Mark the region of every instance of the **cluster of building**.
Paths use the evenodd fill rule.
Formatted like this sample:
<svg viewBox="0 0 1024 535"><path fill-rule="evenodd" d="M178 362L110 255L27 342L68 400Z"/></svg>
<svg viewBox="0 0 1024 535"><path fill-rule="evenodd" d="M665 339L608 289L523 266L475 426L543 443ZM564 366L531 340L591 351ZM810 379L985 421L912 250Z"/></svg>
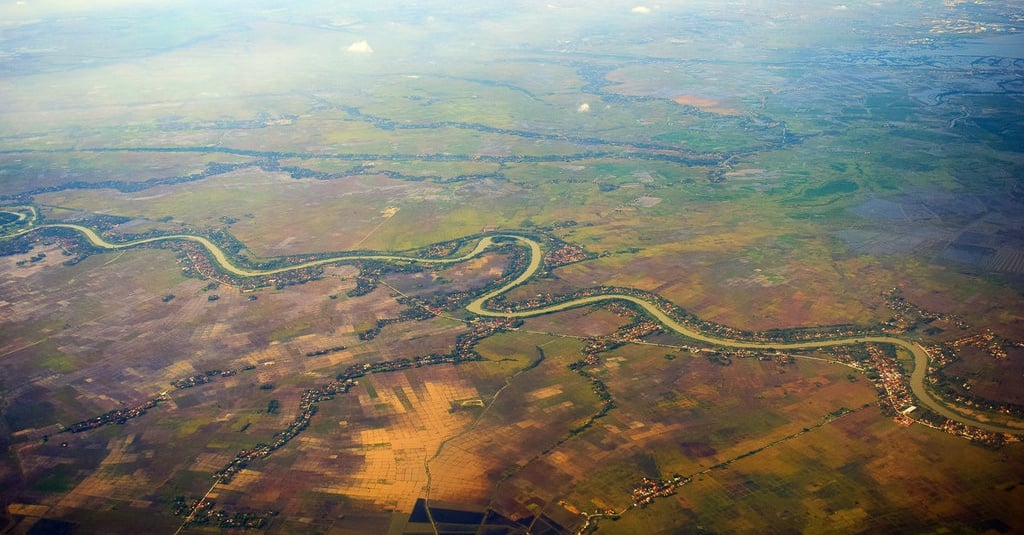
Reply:
<svg viewBox="0 0 1024 535"><path fill-rule="evenodd" d="M1008 349L1012 347L1024 347L1024 342L1009 340L999 336L988 329L983 332L928 347L929 356L928 381L937 388L942 390L945 396L963 405L1001 413L1017 417L1024 417L1024 405L1013 403L994 401L971 393L972 385L968 379L947 373L946 367L960 357L960 351L967 347L972 347L985 352L995 359L1008 359Z"/></svg>
<svg viewBox="0 0 1024 535"><path fill-rule="evenodd" d="M89 256L87 252L83 252L81 246L84 241L77 238L58 236L54 241L62 250L63 256L72 257L65 261L63 265L72 266L77 264ZM15 243L15 240L7 240L6 243L9 244Z"/></svg>
<svg viewBox="0 0 1024 535"><path fill-rule="evenodd" d="M437 243L430 245L422 252L422 256L428 258L443 258L449 256L459 249L463 245L463 240L453 240L447 242Z"/></svg>
<svg viewBox="0 0 1024 535"><path fill-rule="evenodd" d="M1020 437L1003 433L989 431L948 419L937 425L931 426L951 434L958 436L989 446L996 447L1000 447L1011 441L1020 441Z"/></svg>
<svg viewBox="0 0 1024 535"><path fill-rule="evenodd" d="M504 294L492 298L487 304L488 308L503 310L510 313L515 311L528 310L566 301L600 295L615 294L628 295L650 300L652 296L643 291L630 288L621 288L605 286L598 286L583 289L567 294L561 294L541 293L530 299L514 303L505 303Z"/></svg>
<svg viewBox="0 0 1024 535"><path fill-rule="evenodd" d="M899 424L906 425L916 422L945 431L947 433L989 446L997 447L1007 443L1020 441L1021 437L987 430L950 419L927 410L920 411L913 404L914 399L907 388L906 377L902 367L895 359L889 356L877 345L865 344L869 359L855 360L847 347L837 347L833 349L838 361L867 373L881 393L883 406ZM929 359L929 379L934 383L936 379L931 375L935 370L935 364L942 366L950 362L951 348L945 344L928 347ZM981 406L966 396L952 395L949 397L957 403L969 406ZM1004 406L994 407L986 406L986 408L1014 415L1015 406ZM983 341L989 339L983 334L965 338Z"/></svg>
<svg viewBox="0 0 1024 535"><path fill-rule="evenodd" d="M578 371L588 366L593 365L599 362L598 353L608 350L612 348L611 344L602 339L589 339L582 350L584 354L584 358L569 364L569 368L574 371Z"/></svg>
<svg viewBox="0 0 1024 535"><path fill-rule="evenodd" d="M848 351L839 354L838 360L866 372L880 392L883 407L891 414L897 423L908 426L916 422L986 445L998 447L1008 442L1021 440L1019 436L989 431L949 419L929 411L918 411L914 404L914 399L908 387L905 373L898 361L873 344L865 344L870 358L860 361L853 361ZM953 396L956 402L966 405L974 405L973 401L963 396ZM930 355L939 354L931 347L928 351Z"/></svg>
<svg viewBox="0 0 1024 535"><path fill-rule="evenodd" d="M168 400L167 392L163 392L158 396L136 406L115 409L93 418L77 422L62 429L62 432L68 432L77 433L110 424L124 424L129 420L143 415L150 409L156 407L159 403ZM252 364L237 370L210 370L203 373L175 380L171 384L177 389L184 389L189 388L210 382L214 376L228 377L235 375L241 370L247 370L256 369Z"/></svg>
<svg viewBox="0 0 1024 535"><path fill-rule="evenodd" d="M445 292L436 294L426 299L419 299L424 304L422 305L435 314L439 315L446 310L453 310L460 307L471 299L474 295L467 291L457 291L453 292Z"/></svg>
<svg viewBox="0 0 1024 535"><path fill-rule="evenodd" d="M942 378L942 370L949 365L960 358L959 352L966 347L973 347L986 352L995 359L1007 359L1007 348L1014 346L1020 347L1024 346L1021 342L1015 342L1000 337L988 329L984 332L950 341L929 346L926 349L929 354L929 381L933 384L939 383Z"/></svg>
<svg viewBox="0 0 1024 535"><path fill-rule="evenodd" d="M955 347L952 342L946 342L948 343L931 345L925 348L929 355L928 380L934 384L936 380L936 375L944 368L960 358Z"/></svg>
<svg viewBox="0 0 1024 535"><path fill-rule="evenodd" d="M993 411L1019 418L1024 416L1024 406L1012 403L992 401L969 393L971 386L968 382L964 381L960 386L961 389L955 389L947 386L943 394L949 399L960 405L974 408L986 411Z"/></svg>
<svg viewBox="0 0 1024 535"><path fill-rule="evenodd" d="M927 324L937 320L946 321L962 329L970 328L967 323L961 316L930 311L923 308L906 299L897 286L883 292L882 296L886 306L896 313L893 317L883 323L883 331L890 334L902 334L921 324Z"/></svg>
<svg viewBox="0 0 1024 535"><path fill-rule="evenodd" d="M210 510L209 514L197 517L193 517L189 522L190 525L198 525L215 524L222 529L262 529L266 527L269 517L274 516L274 513L238 512L231 513L220 509Z"/></svg>
<svg viewBox="0 0 1024 535"><path fill-rule="evenodd" d="M544 256L543 261L546 268L550 269L561 266L582 261L593 257L594 256L581 247L577 245L561 242L558 246L547 251Z"/></svg>
<svg viewBox="0 0 1024 535"><path fill-rule="evenodd" d="M183 241L176 244L183 255L178 257L178 262L182 267L182 271L185 276L193 277L197 276L210 279L219 282L227 284L231 284L232 282L223 271L216 267L211 260L205 249L199 244L187 241Z"/></svg>
<svg viewBox="0 0 1024 535"><path fill-rule="evenodd" d="M597 354L614 349L626 343L641 342L643 337L661 330L662 326L658 323L642 315L630 305L619 302L610 302L603 305L605 309L610 311L617 315L631 320L630 323L619 328L613 333L607 336L588 338L584 339L584 345L581 351L584 355L583 359L574 362L569 365L569 369L583 373L583 368L600 362Z"/></svg>
<svg viewBox="0 0 1024 535"><path fill-rule="evenodd" d="M999 336L987 328L985 331L975 335L958 339L947 344L958 350L962 347L967 346L972 346L984 350L995 359L1004 359L1008 357L1007 350L1008 347L1024 347L1024 342L1009 340Z"/></svg>
<svg viewBox="0 0 1024 535"><path fill-rule="evenodd" d="M186 377L172 381L170 384L178 390L190 388L211 382L215 376L226 377L230 377L236 375L241 371L248 371L256 368L256 366L251 364L238 369L226 370L208 370L202 373Z"/></svg>
<svg viewBox="0 0 1024 535"><path fill-rule="evenodd" d="M167 398L165 394L161 394L161 396L147 401L139 406L116 409L90 419L77 422L61 430L63 432L77 433L111 424L124 424L129 420L143 415L150 409L156 407L161 401L165 401Z"/></svg>
<svg viewBox="0 0 1024 535"><path fill-rule="evenodd" d="M204 374L195 375L175 380L170 384L177 389L186 389L205 384L212 381L212 376Z"/></svg>
<svg viewBox="0 0 1024 535"><path fill-rule="evenodd" d="M696 330L720 337L766 343L780 343L817 340L827 340L833 338L870 335L877 334L874 330L850 325L808 328L799 328L760 332L750 332L698 318L657 294L633 288L623 288L604 286L598 286L582 289L567 295L547 294L539 294L527 300L515 303L506 303L501 295L488 302L489 307L510 312L537 308L564 301L600 295L616 294L639 298L654 304L674 320ZM629 304L616 305L629 308Z"/></svg>
<svg viewBox="0 0 1024 535"><path fill-rule="evenodd" d="M269 444L260 443L249 449L242 450L222 469L214 474L214 478L222 482L230 481L235 475L254 461L265 457L286 444L307 428L312 418L317 412L317 404L322 401L332 399L338 394L347 393L357 382L358 378L368 374L390 372L417 367L446 363L456 363L480 358L473 348L480 339L515 326L518 320L507 318L480 320L471 321L472 332L458 336L454 352L444 355L435 354L378 362L353 365L338 375L336 379L318 388L305 390L301 396L299 405L300 413L286 429L276 434L274 442Z"/></svg>
<svg viewBox="0 0 1024 535"><path fill-rule="evenodd" d="M265 457L286 444L306 428L317 411L317 404L322 401L331 399L339 393L347 393L357 382L357 378L372 373L382 373L423 366L444 363L452 363L479 358L472 348L479 339L511 327L516 323L514 319L499 319L473 321L473 331L467 335L461 335L457 341L455 352L447 355L438 355L434 354L351 366L339 375L335 380L318 388L305 390L300 399L300 413L288 427L275 435L275 441L269 444L259 443L254 448L242 450L221 470L214 474L215 478L222 482L226 482L252 462Z"/></svg>
<svg viewBox="0 0 1024 535"><path fill-rule="evenodd" d="M335 395L347 393L358 382L353 378L340 378L314 389L306 389L300 397L300 411L306 412L317 404L322 401L333 399ZM278 436L286 434L284 432L280 432Z"/></svg>
<svg viewBox="0 0 1024 535"><path fill-rule="evenodd" d="M650 319L644 318L617 331L615 335L618 340L635 343L642 342L644 337L656 333L661 332L663 328L660 323Z"/></svg>
<svg viewBox="0 0 1024 535"><path fill-rule="evenodd" d="M178 260L184 275L192 277L196 276L236 287L243 291L249 291L268 286L274 286L278 289L316 279L322 274L323 270L321 266L314 266L293 269L264 276L242 277L236 277L214 265L209 252L200 244L189 241L180 241L175 244L182 253ZM260 266L264 268L270 268L288 265L295 265L317 259L317 256L291 256L278 259L268 266Z"/></svg>
<svg viewBox="0 0 1024 535"><path fill-rule="evenodd" d="M511 318L475 318L469 322L471 332L460 335L456 338L455 348L452 353L453 362L479 359L480 355L474 349L475 345L482 339L495 334L513 329L522 324L522 320Z"/></svg>
<svg viewBox="0 0 1024 535"><path fill-rule="evenodd" d="M718 337L769 344L774 343L788 343L872 335L877 333L875 329L861 327L854 325L836 325L817 327L779 329L767 331L750 332L699 318L691 314L659 295L634 290L626 293L642 293L641 297L655 304L676 321L693 329Z"/></svg>
<svg viewBox="0 0 1024 535"><path fill-rule="evenodd" d="M207 499L194 500L188 506L184 497L180 496L174 500L173 511L175 516L191 515L185 525L206 525L215 524L222 529L261 529L266 527L269 518L278 514L275 510L263 513L251 512L229 512L222 509L215 509L216 501Z"/></svg>
<svg viewBox="0 0 1024 535"><path fill-rule="evenodd" d="M686 477L676 474L670 479L654 480L644 477L641 482L641 485L632 490L633 507L637 507L644 508L656 498L669 496L675 493L675 489L690 482L691 478Z"/></svg>
<svg viewBox="0 0 1024 535"><path fill-rule="evenodd" d="M870 367L873 372L872 376L875 386L883 393L882 403L894 413L894 420L903 425L910 425L915 421L908 416L917 408L913 405L914 399L908 387L907 380L903 368L897 360L889 356L878 346L867 343L866 348L870 356Z"/></svg>
<svg viewBox="0 0 1024 535"><path fill-rule="evenodd" d="M530 260L530 254L520 247L511 246L507 246L499 249L510 256L509 262L499 278L492 283L492 286L500 286L511 280L519 274L525 271L529 264Z"/></svg>
<svg viewBox="0 0 1024 535"><path fill-rule="evenodd" d="M269 444L263 443L258 443L251 449L242 450L222 469L214 474L214 478L221 482L228 482L239 472L248 466L250 462L269 456L274 451L282 447L306 429L319 408L314 404L319 401L333 397L333 393L320 389L314 389L305 391L302 397L302 411L286 429L276 434L274 442Z"/></svg>
<svg viewBox="0 0 1024 535"><path fill-rule="evenodd" d="M871 369L870 362L870 354L863 350L864 354L863 358L853 355L853 349L861 350L862 346L836 346L826 349L834 358L835 362L840 363L849 367L865 372Z"/></svg>
<svg viewBox="0 0 1024 535"><path fill-rule="evenodd" d="M399 299L400 303L410 306L400 312L398 317L392 318L382 318L377 320L374 326L359 333L358 338L362 341L368 341L374 339L381 331L385 326L393 324L407 321L428 319L433 317L441 312L432 307L422 303L418 300L414 298L403 297Z"/></svg>
<svg viewBox="0 0 1024 535"><path fill-rule="evenodd" d="M783 343L833 339L838 338L846 338L856 336L865 336L877 334L877 330L873 328L866 328L853 325L840 325L836 326L782 329L778 330L748 334L744 338L753 341L771 343Z"/></svg>

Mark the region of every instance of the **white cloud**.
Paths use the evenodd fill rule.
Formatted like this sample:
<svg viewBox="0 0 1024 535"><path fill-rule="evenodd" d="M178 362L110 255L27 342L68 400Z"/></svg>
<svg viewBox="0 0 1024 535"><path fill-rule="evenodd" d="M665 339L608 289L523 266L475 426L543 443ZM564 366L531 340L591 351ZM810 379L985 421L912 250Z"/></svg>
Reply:
<svg viewBox="0 0 1024 535"><path fill-rule="evenodd" d="M373 49L366 40L362 40L351 44L346 50L347 52L354 53L372 53Z"/></svg>
<svg viewBox="0 0 1024 535"><path fill-rule="evenodd" d="M848 7L845 5L838 5L833 7L834 10L843 11L848 10Z"/></svg>
<svg viewBox="0 0 1024 535"><path fill-rule="evenodd" d="M632 14L633 13L642 14L649 14L651 11L651 9L645 6L636 6L631 9Z"/></svg>
<svg viewBox="0 0 1024 535"><path fill-rule="evenodd" d="M584 102L578 106L577 111L581 113L585 113L590 111L590 107L589 103Z"/></svg>

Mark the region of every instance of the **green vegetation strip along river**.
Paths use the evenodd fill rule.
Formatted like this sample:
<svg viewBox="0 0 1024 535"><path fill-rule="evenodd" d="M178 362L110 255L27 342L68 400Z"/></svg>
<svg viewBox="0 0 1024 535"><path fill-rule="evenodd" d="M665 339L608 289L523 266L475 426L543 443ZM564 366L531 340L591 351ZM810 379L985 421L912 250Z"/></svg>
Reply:
<svg viewBox="0 0 1024 535"><path fill-rule="evenodd" d="M37 226L32 229L67 228L80 232L95 246L106 249L125 249L144 244L165 241L192 241L205 247L223 270L244 277L264 276L299 269L347 261L366 260L436 264L458 263L476 257L495 244L495 239L513 240L530 249L530 261L521 274L503 286L485 293L467 305L467 311L480 316L521 318L537 316L612 300L627 301L639 306L669 329L685 337L715 345L734 348L788 350L811 349L865 343L891 344L909 351L914 356L914 368L910 378L911 390L916 398L930 409L947 418L989 431L1015 434L1024 431L1024 427L1013 428L974 420L952 410L932 396L924 386L929 354L920 344L889 336L864 336L789 343L762 343L713 337L678 322L651 302L634 296L622 294L608 294L589 296L535 309L507 312L488 309L484 304L489 300L507 292L531 279L540 268L543 256L541 246L537 241L520 235L504 234L482 237L473 250L459 257L434 259L381 254L336 256L268 270L252 270L235 265L220 247L204 237L184 234L167 235L117 243L108 242L90 228L74 224L55 223Z"/></svg>

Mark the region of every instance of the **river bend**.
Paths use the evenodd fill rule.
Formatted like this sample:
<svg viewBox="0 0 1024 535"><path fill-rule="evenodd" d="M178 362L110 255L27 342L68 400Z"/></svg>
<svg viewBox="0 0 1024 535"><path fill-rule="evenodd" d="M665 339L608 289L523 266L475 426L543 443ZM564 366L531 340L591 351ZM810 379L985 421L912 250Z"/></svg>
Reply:
<svg viewBox="0 0 1024 535"><path fill-rule="evenodd" d="M185 234L175 234L114 243L108 241L88 227L67 223L53 223L36 226L29 230L49 228L66 228L78 231L93 245L102 249L117 250L163 241L189 241L202 245L224 271L240 277L256 277L342 262L365 260L396 262L412 262L435 265L454 264L474 258L496 244L495 239L513 240L530 251L529 262L521 274L501 287L488 291L468 304L465 308L473 314L486 317L527 318L608 301L626 301L637 305L667 328L687 338L719 346L732 348L790 350L823 348L864 343L890 344L908 351L914 356L914 366L910 379L911 391L917 399L931 410L949 419L992 432L1017 434L1024 431L1024 427L1016 428L976 420L954 411L933 397L924 384L929 355L920 344L892 336L862 336L787 343L767 343L721 338L705 334L676 320L652 303L636 296L612 293L582 297L533 309L508 312L486 308L486 302L530 280L541 267L543 255L541 244L530 238L515 234L499 234L482 237L471 251L461 256L452 258L428 258L383 254L365 254L343 255L309 261L289 266L263 270L241 267L233 263L225 252L216 244L204 237Z"/></svg>

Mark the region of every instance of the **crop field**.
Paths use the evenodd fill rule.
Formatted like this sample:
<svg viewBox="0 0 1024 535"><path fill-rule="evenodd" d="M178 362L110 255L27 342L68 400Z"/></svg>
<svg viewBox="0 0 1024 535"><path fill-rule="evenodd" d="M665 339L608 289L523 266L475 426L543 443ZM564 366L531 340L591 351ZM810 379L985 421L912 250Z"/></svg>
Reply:
<svg viewBox="0 0 1024 535"><path fill-rule="evenodd" d="M0 7L0 333L0 533L470 533L507 534L942 532L1024 532L1024 308L1024 181L1020 8L1011 2L937 3L664 2L659 5L441 2L275 5L229 0L216 7L107 0L89 6L63 2L20 2Z"/></svg>

